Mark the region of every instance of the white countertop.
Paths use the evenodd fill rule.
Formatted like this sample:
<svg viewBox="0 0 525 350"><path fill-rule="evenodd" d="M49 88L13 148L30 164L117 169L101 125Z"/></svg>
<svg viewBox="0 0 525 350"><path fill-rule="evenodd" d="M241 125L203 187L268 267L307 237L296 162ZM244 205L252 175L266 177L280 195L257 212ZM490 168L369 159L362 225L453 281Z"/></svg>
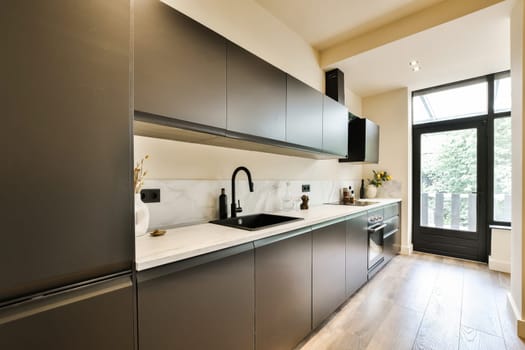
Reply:
<svg viewBox="0 0 525 350"><path fill-rule="evenodd" d="M300 210L273 212L272 214L284 215L304 219L255 231L250 231L224 226L208 223L169 229L165 235L157 237L153 237L148 234L136 238L136 270L140 271L219 250L254 241L264 238L302 228L376 208L387 204L399 202L401 199L375 199L368 200L379 203L363 207L327 204L313 207L307 210Z"/></svg>

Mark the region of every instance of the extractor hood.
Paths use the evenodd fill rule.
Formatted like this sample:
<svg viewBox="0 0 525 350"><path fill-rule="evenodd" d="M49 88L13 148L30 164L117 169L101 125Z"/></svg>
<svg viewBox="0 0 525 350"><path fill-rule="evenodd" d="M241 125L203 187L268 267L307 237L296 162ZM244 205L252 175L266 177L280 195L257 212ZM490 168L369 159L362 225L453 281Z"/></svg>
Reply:
<svg viewBox="0 0 525 350"><path fill-rule="evenodd" d="M340 162L379 163L379 126L370 120L364 118L360 118L349 114L350 117L348 125L348 153L347 158L339 159Z"/></svg>

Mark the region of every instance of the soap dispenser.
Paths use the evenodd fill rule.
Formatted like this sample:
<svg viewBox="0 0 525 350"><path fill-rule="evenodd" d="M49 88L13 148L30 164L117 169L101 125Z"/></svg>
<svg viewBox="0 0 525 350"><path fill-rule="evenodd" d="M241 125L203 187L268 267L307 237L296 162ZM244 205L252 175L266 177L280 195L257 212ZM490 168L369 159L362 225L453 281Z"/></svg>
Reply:
<svg viewBox="0 0 525 350"><path fill-rule="evenodd" d="M227 217L227 197L225 193L225 189L223 188L221 188L221 193L219 197L219 219L226 219Z"/></svg>

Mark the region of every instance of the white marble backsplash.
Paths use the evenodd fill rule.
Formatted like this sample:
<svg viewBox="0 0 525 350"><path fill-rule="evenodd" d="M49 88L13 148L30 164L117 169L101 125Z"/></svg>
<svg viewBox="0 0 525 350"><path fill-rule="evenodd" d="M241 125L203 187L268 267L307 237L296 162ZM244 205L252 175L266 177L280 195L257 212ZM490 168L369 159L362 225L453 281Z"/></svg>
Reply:
<svg viewBox="0 0 525 350"><path fill-rule="evenodd" d="M401 198L403 197L402 190L402 184L400 181L396 180L390 180L392 181L385 182L382 186L378 188L377 193L377 197L380 198Z"/></svg>
<svg viewBox="0 0 525 350"><path fill-rule="evenodd" d="M160 189L161 203L147 203L150 213L150 220L149 229L168 227L206 222L218 218L218 200L222 187L226 190L227 198L228 216L230 216L231 190L231 180L146 180L143 189ZM310 184L310 192L306 193L310 198L309 205L313 206L339 200L342 187L352 186L358 198L360 180L336 181L294 181L278 180L254 181L254 192L250 194L247 179L238 179L236 183L236 199L240 200L243 211L240 215L244 215L261 212L283 210L283 200L286 194L287 183L289 183L289 189L291 196L295 201L295 207L299 208L302 184Z"/></svg>

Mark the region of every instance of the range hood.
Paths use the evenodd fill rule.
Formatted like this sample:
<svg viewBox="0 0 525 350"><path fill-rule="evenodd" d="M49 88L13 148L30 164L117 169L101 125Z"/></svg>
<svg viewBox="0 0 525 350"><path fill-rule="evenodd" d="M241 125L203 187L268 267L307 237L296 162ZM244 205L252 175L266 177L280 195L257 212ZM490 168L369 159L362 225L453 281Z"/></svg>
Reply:
<svg viewBox="0 0 525 350"><path fill-rule="evenodd" d="M350 118L348 125L348 153L347 158L339 159L340 162L378 163L379 159L379 126L370 120L363 118L359 118L349 113Z"/></svg>

